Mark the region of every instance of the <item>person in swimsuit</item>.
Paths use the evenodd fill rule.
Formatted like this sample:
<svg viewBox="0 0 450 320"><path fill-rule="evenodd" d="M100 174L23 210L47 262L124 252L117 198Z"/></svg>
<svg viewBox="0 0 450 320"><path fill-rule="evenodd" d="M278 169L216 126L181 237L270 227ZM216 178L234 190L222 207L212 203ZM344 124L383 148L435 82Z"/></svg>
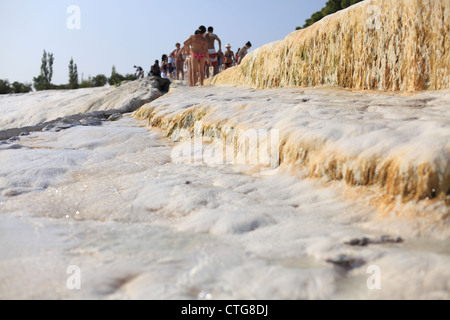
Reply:
<svg viewBox="0 0 450 320"><path fill-rule="evenodd" d="M206 64L206 78L209 78L209 74L210 72L209 67L212 66L214 67L214 76L218 74L219 65L218 61L218 57L221 52L221 44L222 44L220 39L217 35L212 32L214 32L214 28L209 26L208 31L208 32L205 36L206 41L207 39L208 45L208 51L210 58L211 62L210 64ZM216 40L219 44L219 50L220 51L216 52L215 47L215 42Z"/></svg>
<svg viewBox="0 0 450 320"><path fill-rule="evenodd" d="M188 46L184 45L182 49L183 53L183 54L186 58L185 64L188 78L188 82L189 86L195 86L196 82L194 78L194 74L192 65L192 61L193 59L191 55L191 50L190 46ZM201 32L197 29L193 35L197 35Z"/></svg>
<svg viewBox="0 0 450 320"><path fill-rule="evenodd" d="M190 69L189 76L189 86L195 86L197 82L197 73L199 79L200 85L203 86L204 82L204 75L205 57L209 63L210 61L208 51L207 42L203 35L206 33L206 29L204 26L200 26L198 34L193 35L187 40L184 43L185 50L190 52L191 56L189 68Z"/></svg>
<svg viewBox="0 0 450 320"><path fill-rule="evenodd" d="M172 53L175 57L175 63L176 75L176 79L179 80L179 75L181 72L182 76L182 80L184 80L184 65L185 61L183 53L183 49L179 47L181 47L180 43L176 43L176 48Z"/></svg>
<svg viewBox="0 0 450 320"><path fill-rule="evenodd" d="M233 51L231 51L231 45L227 43L226 48L227 50L225 51L224 56L224 60L223 69L225 70L231 67L232 67L235 62L235 56Z"/></svg>
<svg viewBox="0 0 450 320"><path fill-rule="evenodd" d="M167 55L164 54L162 57L161 70L161 78L166 79L168 78L169 70L168 58Z"/></svg>
<svg viewBox="0 0 450 320"><path fill-rule="evenodd" d="M238 54L239 54L238 65L240 64L245 57L247 55L248 51L252 46L251 41L247 42L243 48L241 48Z"/></svg>
<svg viewBox="0 0 450 320"><path fill-rule="evenodd" d="M175 56L173 52L172 52L168 58L169 72L169 74L168 74L171 79L173 79L175 75Z"/></svg>

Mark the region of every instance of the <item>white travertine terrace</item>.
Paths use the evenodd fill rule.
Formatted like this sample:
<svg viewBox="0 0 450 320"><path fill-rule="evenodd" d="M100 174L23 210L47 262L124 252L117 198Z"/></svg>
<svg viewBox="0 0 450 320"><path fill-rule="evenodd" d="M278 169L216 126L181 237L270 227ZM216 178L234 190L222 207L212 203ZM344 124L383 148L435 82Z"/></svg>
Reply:
<svg viewBox="0 0 450 320"><path fill-rule="evenodd" d="M437 201L443 204L441 212L445 215L449 213L450 169L450 115L448 106L450 102L450 90L431 91L410 95L374 92L354 92L350 90L335 88L293 88L262 90L228 86L213 86L193 89L174 84L169 94L141 107L135 114L136 118L149 121L149 126L163 129L175 141L181 141L179 134L188 132L188 136L200 135L207 139L229 142L231 129L237 133L230 138L237 141L236 157L244 153L251 157L257 157L260 153L258 144L246 146L246 131L265 129L279 131L279 158L281 166L304 170L308 176L346 182L350 186L360 186L375 187L382 204L390 206L398 201L402 203L422 201L431 204ZM437 212L435 207L427 205L432 212ZM419 212L426 213L421 206Z"/></svg>
<svg viewBox="0 0 450 320"><path fill-rule="evenodd" d="M228 70L215 77L212 84L247 85L259 88L276 88L281 87L331 85L357 89L371 89L387 91L414 91L447 89L450 84L450 48L449 33L450 0L368 0L326 17L308 28L294 32L281 41L268 44L248 54L240 66Z"/></svg>

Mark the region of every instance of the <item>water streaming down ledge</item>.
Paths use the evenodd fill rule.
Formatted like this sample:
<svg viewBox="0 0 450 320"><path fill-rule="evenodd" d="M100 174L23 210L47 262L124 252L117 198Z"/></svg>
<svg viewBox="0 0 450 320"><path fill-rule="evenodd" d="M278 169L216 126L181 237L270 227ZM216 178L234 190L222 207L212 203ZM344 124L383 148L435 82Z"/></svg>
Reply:
<svg viewBox="0 0 450 320"><path fill-rule="evenodd" d="M446 0L368 0L326 17L308 28L291 33L284 40L268 44L249 53L240 66L229 69L214 78L211 84L247 85L259 88L272 88L300 86L334 85L347 88L384 90L389 91L412 91L448 89L450 85L450 24L450 2Z"/></svg>
<svg viewBox="0 0 450 320"><path fill-rule="evenodd" d="M378 186L388 201L393 201L399 196L403 201L433 199L448 201L450 190L450 165L448 160L450 156L448 148L440 154L431 156L429 161L415 161L400 147L397 154L387 155L367 152L366 154L351 154L331 141L325 139L309 138L301 128L294 130L280 130L279 160L281 165L292 165L296 167L306 169L310 177L323 178L330 180L341 180L352 186ZM235 155L249 153L248 158L257 157L261 152L256 145L250 146L245 142L246 137L245 133L250 129L260 130L256 122L253 128L245 124L241 124L230 118L221 118L216 115L220 112L215 108L204 105L199 105L188 108L175 113L165 111L164 105L151 103L136 112L135 117L139 119L148 119L150 127L155 127L163 129L171 139L179 141L180 130L188 132L190 137L200 134L203 138L223 140L226 144L230 144L229 135L231 129L235 130L236 134L231 137L236 147Z"/></svg>

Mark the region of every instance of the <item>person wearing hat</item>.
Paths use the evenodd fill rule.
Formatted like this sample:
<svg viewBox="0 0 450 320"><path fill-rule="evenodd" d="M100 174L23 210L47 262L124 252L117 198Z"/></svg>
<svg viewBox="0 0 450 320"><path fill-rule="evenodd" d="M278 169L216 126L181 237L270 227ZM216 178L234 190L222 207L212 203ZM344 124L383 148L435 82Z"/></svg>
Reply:
<svg viewBox="0 0 450 320"><path fill-rule="evenodd" d="M231 45L229 44L226 45L226 50L224 53L224 57L223 70L225 70L233 66L235 62L236 61L235 56L233 51L231 51Z"/></svg>

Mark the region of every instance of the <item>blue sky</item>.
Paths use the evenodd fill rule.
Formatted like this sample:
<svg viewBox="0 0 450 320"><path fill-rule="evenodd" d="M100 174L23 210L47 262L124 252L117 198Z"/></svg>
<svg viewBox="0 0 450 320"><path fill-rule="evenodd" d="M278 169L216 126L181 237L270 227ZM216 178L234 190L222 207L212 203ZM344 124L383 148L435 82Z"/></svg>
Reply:
<svg viewBox="0 0 450 320"><path fill-rule="evenodd" d="M201 25L214 26L215 32L223 42L232 44L234 51L250 40L253 44L253 49L270 42L282 39L292 32L316 11L324 7L327 0L234 0L222 1L174 0L170 1L136 0L11 0L0 0L0 79L8 79L9 81L32 82L32 78L40 73L40 67L43 50L53 53L55 58L53 84L68 83L68 65L72 56L78 67L79 75L84 74L84 78L102 73L109 77L113 64L120 74L134 73L133 65L141 65L147 72L155 60L160 59L162 54L171 52L176 42L183 42ZM67 28L67 22L73 15L66 11L73 4L80 9L80 29L71 29Z"/></svg>

